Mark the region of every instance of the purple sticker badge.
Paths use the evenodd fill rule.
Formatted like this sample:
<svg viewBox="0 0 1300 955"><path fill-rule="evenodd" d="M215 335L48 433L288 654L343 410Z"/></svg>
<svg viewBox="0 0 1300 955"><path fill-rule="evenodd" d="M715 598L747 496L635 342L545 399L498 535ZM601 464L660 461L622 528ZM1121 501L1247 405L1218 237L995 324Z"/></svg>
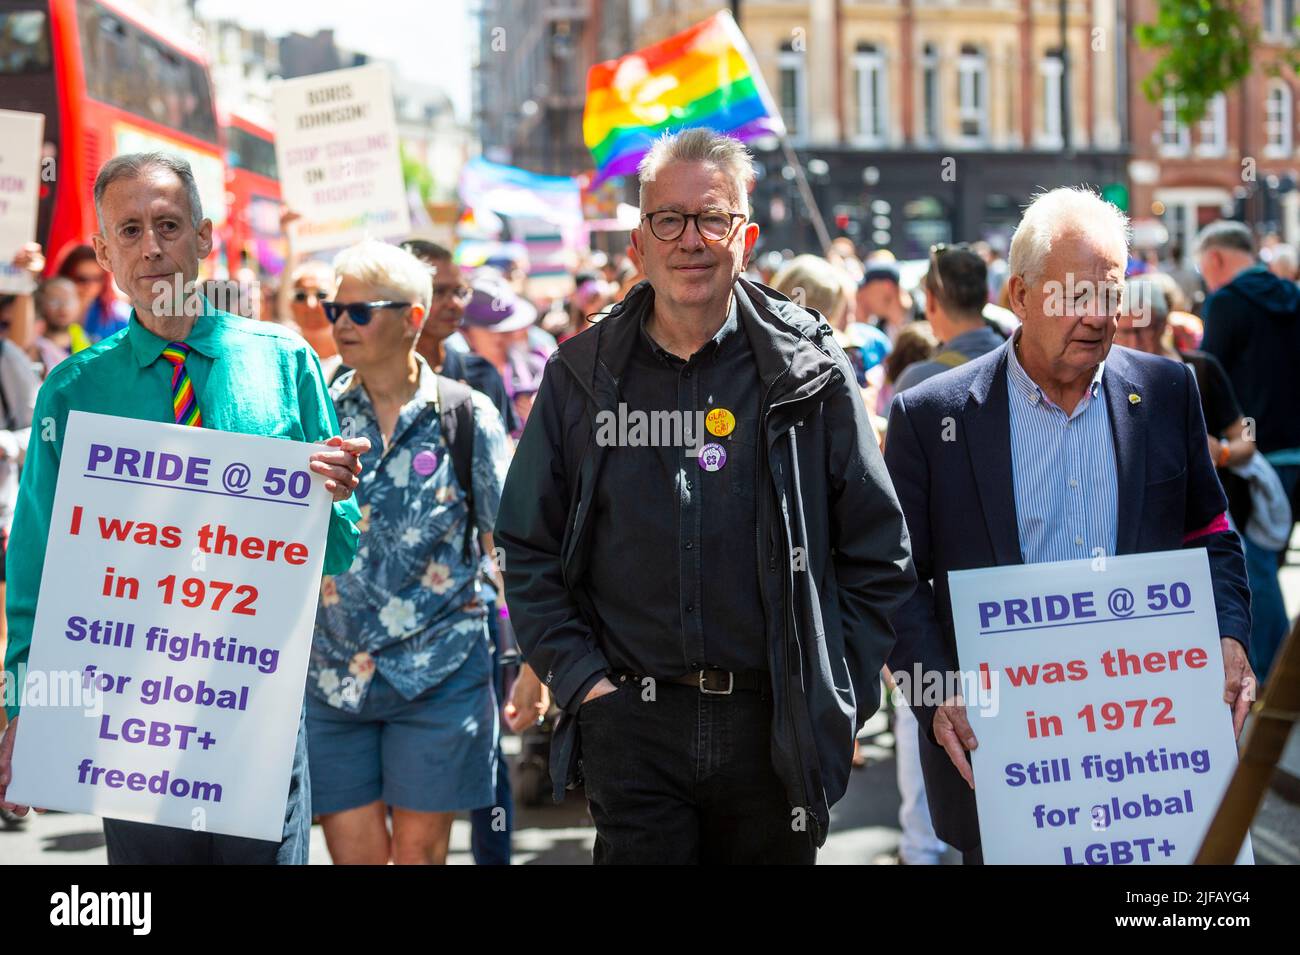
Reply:
<svg viewBox="0 0 1300 955"><path fill-rule="evenodd" d="M727 453L723 445L716 443L709 443L700 447L698 455L698 461L701 468L709 472L716 472L726 465Z"/></svg>
<svg viewBox="0 0 1300 955"><path fill-rule="evenodd" d="M437 453L427 450L419 452L414 458L413 463L413 469L419 474L426 477L430 475L437 469L438 461Z"/></svg>

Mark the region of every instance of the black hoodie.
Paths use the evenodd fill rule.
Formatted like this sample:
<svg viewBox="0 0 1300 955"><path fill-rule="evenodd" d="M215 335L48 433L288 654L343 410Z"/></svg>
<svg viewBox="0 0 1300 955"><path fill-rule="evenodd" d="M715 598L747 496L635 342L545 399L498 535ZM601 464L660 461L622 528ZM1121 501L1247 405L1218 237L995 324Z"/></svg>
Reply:
<svg viewBox="0 0 1300 955"><path fill-rule="evenodd" d="M1218 359L1226 370L1245 416L1255 420L1257 449L1266 454L1279 450L1300 448L1300 285L1277 277L1260 265L1244 270L1207 299L1204 309L1205 334L1201 348Z"/></svg>

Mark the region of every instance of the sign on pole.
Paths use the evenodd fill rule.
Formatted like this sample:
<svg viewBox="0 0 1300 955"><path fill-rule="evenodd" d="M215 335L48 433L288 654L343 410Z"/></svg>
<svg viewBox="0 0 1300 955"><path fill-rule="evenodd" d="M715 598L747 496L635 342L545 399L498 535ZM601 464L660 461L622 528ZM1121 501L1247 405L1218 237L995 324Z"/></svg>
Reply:
<svg viewBox="0 0 1300 955"><path fill-rule="evenodd" d="M275 841L281 839L332 500L321 478L306 467L316 445L72 411L68 419L27 671L15 680L24 690L8 798L23 804Z"/></svg>
<svg viewBox="0 0 1300 955"><path fill-rule="evenodd" d="M405 237L410 233L409 209L403 180L391 82L387 68L382 63L281 81L272 87L277 161L284 203L304 217L295 224L295 249L302 252L342 248L368 236L379 239Z"/></svg>
<svg viewBox="0 0 1300 955"><path fill-rule="evenodd" d="M34 290L30 274L11 265L14 256L23 246L36 239L44 118L42 114L0 109L0 293L26 294Z"/></svg>
<svg viewBox="0 0 1300 955"><path fill-rule="evenodd" d="M979 745L971 754L984 862L1087 865L1191 863L1237 762L1230 708L1223 700L1223 661L1207 556L1203 548L1162 553L951 572L949 579L959 660L967 685L967 714ZM1253 858L1248 840L1241 861Z"/></svg>

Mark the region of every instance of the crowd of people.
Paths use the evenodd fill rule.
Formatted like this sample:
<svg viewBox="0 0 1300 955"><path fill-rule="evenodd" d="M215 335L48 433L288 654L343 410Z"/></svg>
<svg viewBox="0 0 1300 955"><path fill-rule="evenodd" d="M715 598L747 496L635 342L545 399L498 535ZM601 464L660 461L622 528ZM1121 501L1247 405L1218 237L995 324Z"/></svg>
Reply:
<svg viewBox="0 0 1300 955"><path fill-rule="evenodd" d="M294 210L282 217L289 255L275 286L239 296L241 319L212 304L189 320L159 313L143 279L171 271L193 284L212 245L188 165L149 153L108 162L94 186L102 233L49 269L35 244L14 260L33 275L35 292L0 300L0 542L8 537L9 674L26 655L56 466L31 431L45 409L77 407L167 421L171 402L134 405L93 387L128 352L153 362L166 344L181 345L206 426L324 440L353 425L320 463L336 497L283 842L277 845L106 820L110 861L304 861L307 823L318 818L335 863L445 862L454 815L470 811L476 860L508 863L513 806L500 737L549 721L554 791L583 782L597 829L596 862L813 861L857 755L855 738L897 670L957 668L945 574L952 569L1203 546L1210 554L1225 661L1225 696L1240 723L1256 680L1265 681L1290 626L1279 584L1300 486L1300 299L1294 252L1234 221L1207 226L1194 251L1197 272L1130 250L1126 217L1086 189L1054 189L1029 206L1005 254L988 241L934 246L914 288L889 252L863 254L844 236L822 254L761 253L748 202L754 167L743 145L704 129L661 138L639 168L642 218L624 254L589 256L564 300L531 299L526 262L509 258L470 268L434 241L362 242L325 263L293 251ZM893 711L903 835L897 862L935 864L953 846L970 863L982 858L965 753L977 743L960 705L911 705L896 694ZM292 426L230 420L211 358L253 352L317 357L280 410ZM595 436L594 415L618 408L710 416L704 447L608 447ZM1116 305L1053 306L1053 283L1091 275ZM1120 381L1148 396L1149 432L1107 402ZM132 377L98 385L152 394L174 369L141 363ZM795 596L780 587L785 540L813 564ZM0 752L0 804L18 722L16 706ZM941 439L945 418L963 422L963 440ZM1157 444L1170 472L1151 474Z"/></svg>

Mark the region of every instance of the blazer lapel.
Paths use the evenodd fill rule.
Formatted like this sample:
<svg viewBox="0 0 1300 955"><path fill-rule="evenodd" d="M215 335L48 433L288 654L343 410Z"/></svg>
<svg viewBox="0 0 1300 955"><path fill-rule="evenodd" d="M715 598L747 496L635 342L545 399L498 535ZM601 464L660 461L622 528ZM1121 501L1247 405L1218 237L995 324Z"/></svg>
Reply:
<svg viewBox="0 0 1300 955"><path fill-rule="evenodd" d="M1006 354L972 382L963 416L967 448L996 565L1012 565L1022 563L1018 532L1012 472L1009 409L1006 375Z"/></svg>
<svg viewBox="0 0 1300 955"><path fill-rule="evenodd" d="M1111 349L1103 375L1102 389L1106 397L1116 458L1117 476L1117 555L1136 553L1144 498L1147 420L1141 401L1141 390L1125 375L1128 363L1119 349Z"/></svg>

